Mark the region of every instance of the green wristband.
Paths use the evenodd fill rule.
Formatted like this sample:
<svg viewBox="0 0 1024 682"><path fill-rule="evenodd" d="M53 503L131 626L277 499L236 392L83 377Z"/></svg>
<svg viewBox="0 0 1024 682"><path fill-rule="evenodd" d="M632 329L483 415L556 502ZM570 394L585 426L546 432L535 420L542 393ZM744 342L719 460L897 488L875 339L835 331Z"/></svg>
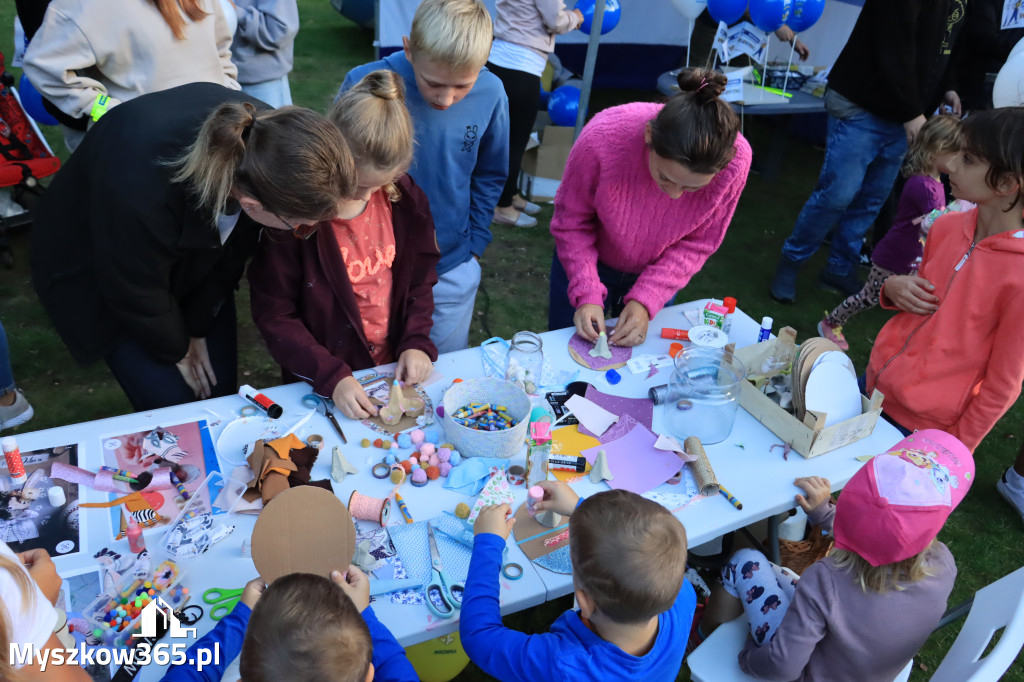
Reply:
<svg viewBox="0 0 1024 682"><path fill-rule="evenodd" d="M91 111L91 119L95 122L99 120L108 110L110 106L110 97L107 95L99 95L95 101Z"/></svg>

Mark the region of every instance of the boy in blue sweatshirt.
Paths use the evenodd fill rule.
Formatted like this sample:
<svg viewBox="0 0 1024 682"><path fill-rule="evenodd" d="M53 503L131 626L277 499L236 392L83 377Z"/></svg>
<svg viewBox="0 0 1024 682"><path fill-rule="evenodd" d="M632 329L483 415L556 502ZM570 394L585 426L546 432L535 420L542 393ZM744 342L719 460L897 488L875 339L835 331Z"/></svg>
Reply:
<svg viewBox="0 0 1024 682"><path fill-rule="evenodd" d="M265 589L262 579L250 580L234 610L186 651L185 660L196 660L196 650L220 648L218 665L207 665L201 672L188 664L171 667L161 682L219 682L228 666L240 653L240 672L244 682L311 682L330 679L335 682L411 682L419 680L403 649L383 624L378 621L369 603L369 579L359 568L350 565L346 578L335 570L330 579L306 573L295 573L280 578Z"/></svg>
<svg viewBox="0 0 1024 682"><path fill-rule="evenodd" d="M481 0L423 0L415 12L410 35L403 37L404 50L379 61L357 67L348 74L340 88L343 93L373 70L390 69L403 77L406 93L406 103L415 126L415 153L409 172L429 199L441 255L437 268L438 282L433 288L434 308L431 338L440 354L466 348L480 274L478 261L492 237L490 225L507 176L509 135L508 101L501 81L483 67L489 55L493 32L491 18Z"/></svg>
<svg viewBox="0 0 1024 682"><path fill-rule="evenodd" d="M462 643L471 660L485 672L503 681L557 680L563 682L625 679L638 680L674 680L680 668L696 603L695 591L684 578L687 544L684 526L662 506L628 491L616 490L598 493L582 501L564 482L544 482L545 498L535 506L568 516L574 587L579 610L566 611L545 634L528 635L505 628L501 623L498 576L505 542L513 524L508 504L484 508L474 524L475 540L462 608L460 631Z"/></svg>

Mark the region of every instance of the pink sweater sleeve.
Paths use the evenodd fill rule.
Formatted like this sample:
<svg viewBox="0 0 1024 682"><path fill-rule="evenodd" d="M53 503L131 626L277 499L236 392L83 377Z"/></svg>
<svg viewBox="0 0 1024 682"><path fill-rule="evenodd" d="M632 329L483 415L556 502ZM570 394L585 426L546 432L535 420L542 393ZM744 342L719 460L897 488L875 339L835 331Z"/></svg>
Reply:
<svg viewBox="0 0 1024 682"><path fill-rule="evenodd" d="M597 234L600 227L595 202L600 182L600 141L585 128L574 145L568 158L562 181L556 193L554 213L550 226L550 230L555 240L556 252L568 276L568 298L574 309L586 303L602 306L608 290L600 281L597 270L598 257Z"/></svg>
<svg viewBox="0 0 1024 682"><path fill-rule="evenodd" d="M656 260L646 266L629 293L624 297L625 301L635 300L643 305L653 318L673 296L689 282L721 244L732 218L748 177L752 156L749 144L742 136L737 136L736 155L714 180L719 190L704 200L713 207L702 223L665 249ZM686 221L688 216L680 215L680 221Z"/></svg>

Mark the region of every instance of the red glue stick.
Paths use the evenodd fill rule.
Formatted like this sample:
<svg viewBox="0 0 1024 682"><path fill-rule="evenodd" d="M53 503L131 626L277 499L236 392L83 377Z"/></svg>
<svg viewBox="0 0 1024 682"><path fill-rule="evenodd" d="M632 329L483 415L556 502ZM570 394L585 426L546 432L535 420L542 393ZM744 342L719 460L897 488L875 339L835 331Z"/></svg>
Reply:
<svg viewBox="0 0 1024 682"><path fill-rule="evenodd" d="M666 339L689 340L688 332L686 330L682 330L670 328L663 328L661 331L661 337Z"/></svg>
<svg viewBox="0 0 1024 682"><path fill-rule="evenodd" d="M0 444L3 450L8 473L14 485L19 485L24 484L27 480L27 475L24 466L20 451L15 438L11 436L3 438Z"/></svg>
<svg viewBox="0 0 1024 682"><path fill-rule="evenodd" d="M237 394L260 409L266 412L269 417L275 419L280 418L283 413L283 408L275 403L264 394L259 392L250 385L242 385Z"/></svg>

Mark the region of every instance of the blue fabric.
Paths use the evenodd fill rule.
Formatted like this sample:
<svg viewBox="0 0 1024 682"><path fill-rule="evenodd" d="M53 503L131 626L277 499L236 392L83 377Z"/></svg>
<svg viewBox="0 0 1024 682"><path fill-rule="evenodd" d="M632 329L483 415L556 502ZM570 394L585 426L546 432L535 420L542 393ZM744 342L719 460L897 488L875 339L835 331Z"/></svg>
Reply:
<svg viewBox="0 0 1024 682"><path fill-rule="evenodd" d="M891 191L907 148L904 125L882 119L862 109L847 108L840 119L830 111L825 157L817 186L800 213L792 232L782 247L783 258L801 265L818 250L829 230L837 226L832 238L827 270L841 277L851 272L858 264L863 236L872 224Z"/></svg>
<svg viewBox="0 0 1024 682"><path fill-rule="evenodd" d="M564 682L624 679L647 680L671 680L676 678L682 663L685 647L696 604L696 595L691 585L685 581L677 599L670 609L660 615L658 635L651 650L644 656L633 656L601 638L584 624L576 611L567 611L554 622L546 634L528 635L505 628L501 621L498 575L505 541L497 535L485 533L477 535L462 610L460 629L462 643L471 660L485 672L504 681L554 679Z"/></svg>
<svg viewBox="0 0 1024 682"><path fill-rule="evenodd" d="M250 608L242 602L237 602L231 613L218 622L215 627L198 640L185 653L186 661L195 659L197 650L203 649L211 650L216 646L220 647L219 663L206 665L201 672L194 667L187 664L173 666L168 669L160 682L220 682L227 668L240 654L251 612Z"/></svg>
<svg viewBox="0 0 1024 682"><path fill-rule="evenodd" d="M406 655L405 651L390 632L377 618L372 608L368 607L361 613L370 631L373 647L372 663L374 667L374 682L418 682L419 677Z"/></svg>
<svg viewBox="0 0 1024 682"><path fill-rule="evenodd" d="M340 91L345 92L367 74L378 69L391 69L403 78L406 91L406 104L414 121L416 145L410 174L429 198L441 255L437 270L439 276L466 262L472 255L481 256L492 238L490 224L508 172L509 125L508 103L502 83L495 75L484 69L473 88L465 98L445 111L436 110L425 101L417 87L413 70L403 52L397 52L382 60L357 67L347 74Z"/></svg>
<svg viewBox="0 0 1024 682"><path fill-rule="evenodd" d="M0 322L0 394L5 393L14 389L15 385L12 368L10 362L8 340L2 322Z"/></svg>
<svg viewBox="0 0 1024 682"><path fill-rule="evenodd" d="M452 468L445 482L444 487L469 496L478 495L492 475L490 469L494 467L506 468L510 462L506 459L496 458L466 457L461 464Z"/></svg>

